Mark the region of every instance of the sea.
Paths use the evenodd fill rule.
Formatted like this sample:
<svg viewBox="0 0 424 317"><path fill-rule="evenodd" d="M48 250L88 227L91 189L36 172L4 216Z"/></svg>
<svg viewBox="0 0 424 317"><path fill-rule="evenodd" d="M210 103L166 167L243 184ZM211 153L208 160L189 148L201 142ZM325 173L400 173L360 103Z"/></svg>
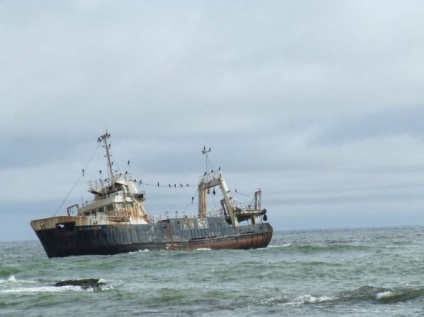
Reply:
<svg viewBox="0 0 424 317"><path fill-rule="evenodd" d="M108 256L83 256L48 259L39 241L0 242L0 316L161 316L389 316L424 316L424 226L409 226L403 227L339 229L295 231L276 231L268 248L251 250L238 250L154 251L142 250L138 252ZM99 278L101 286L86 287L74 286L56 287L55 283L65 280Z"/></svg>

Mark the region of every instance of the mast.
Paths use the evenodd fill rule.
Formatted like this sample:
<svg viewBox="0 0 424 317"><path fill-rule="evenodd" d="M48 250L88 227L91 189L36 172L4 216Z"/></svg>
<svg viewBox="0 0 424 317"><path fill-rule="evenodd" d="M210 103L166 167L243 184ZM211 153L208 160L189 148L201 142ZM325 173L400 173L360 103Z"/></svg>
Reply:
<svg viewBox="0 0 424 317"><path fill-rule="evenodd" d="M221 169L219 167L218 171L211 170L209 173L208 169L200 178L198 186L199 199L198 214L201 219L207 216L207 194L209 193L209 189L218 186L221 190L223 198L221 201L221 205L224 212L230 218L226 220L235 228L238 227L241 221L250 220L252 224L256 224L256 218L264 214L264 219L266 222L265 215L267 210L261 210L261 190L256 191L254 195L254 205L244 206L238 205L235 199L233 199L231 192L224 178L221 173ZM207 170L209 164L212 167L209 161L208 153L212 151L210 147L208 151L204 146L202 153L205 157L206 165Z"/></svg>
<svg viewBox="0 0 424 317"><path fill-rule="evenodd" d="M111 136L106 130L106 133L99 137L97 141L100 143L103 143L102 147L104 147L106 152L105 156L107 160L108 174L109 177L108 177L110 184L114 190L115 185L114 184L115 182L113 178L114 175L112 167L113 164L111 160L111 155L109 150L110 148L110 143L108 146L107 141Z"/></svg>
<svg viewBox="0 0 424 317"><path fill-rule="evenodd" d="M198 217L206 217L207 209L207 193L209 189L218 186L221 190L224 199L223 200L224 205L230 216L233 227L238 227L239 223L237 216L235 212L236 207L233 203L233 199L230 191L219 169L218 171L214 171L208 172L208 163L212 167L209 161L208 153L212 151L210 147L208 151L205 146L202 151L202 154L205 155L206 167L207 170L201 178L198 186L199 198L199 202Z"/></svg>

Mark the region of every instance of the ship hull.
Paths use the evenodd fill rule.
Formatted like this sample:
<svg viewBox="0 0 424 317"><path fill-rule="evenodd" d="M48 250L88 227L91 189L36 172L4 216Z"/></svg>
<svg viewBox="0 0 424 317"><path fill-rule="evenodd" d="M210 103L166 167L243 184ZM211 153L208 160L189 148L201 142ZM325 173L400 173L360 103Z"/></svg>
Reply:
<svg viewBox="0 0 424 317"><path fill-rule="evenodd" d="M222 217L210 217L201 219L191 218L181 218L169 219L153 224L134 224L128 223L106 224L87 224L78 217L54 217L40 220L35 220L31 224L43 247L48 257L60 257L82 255L109 255L121 253L135 252L141 250L194 250L204 248L213 249L241 249L264 248L269 244L272 237L273 230L270 224L263 223L241 226L234 228L226 223ZM57 223L49 228L43 228L43 223Z"/></svg>

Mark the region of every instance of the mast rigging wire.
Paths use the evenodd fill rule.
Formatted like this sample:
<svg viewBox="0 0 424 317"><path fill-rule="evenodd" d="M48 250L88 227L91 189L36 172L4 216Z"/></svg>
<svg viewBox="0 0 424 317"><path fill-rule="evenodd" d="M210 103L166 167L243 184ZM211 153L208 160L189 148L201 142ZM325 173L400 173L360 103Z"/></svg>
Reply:
<svg viewBox="0 0 424 317"><path fill-rule="evenodd" d="M85 170L87 170L87 168L95 156L100 146L100 142L99 145L96 146L95 150L92 155L90 159L86 165L84 169L82 169L82 172L73 186L61 203L54 213L53 216L56 216L57 212L61 209L63 205L75 188L76 186L79 182L82 177L84 177Z"/></svg>

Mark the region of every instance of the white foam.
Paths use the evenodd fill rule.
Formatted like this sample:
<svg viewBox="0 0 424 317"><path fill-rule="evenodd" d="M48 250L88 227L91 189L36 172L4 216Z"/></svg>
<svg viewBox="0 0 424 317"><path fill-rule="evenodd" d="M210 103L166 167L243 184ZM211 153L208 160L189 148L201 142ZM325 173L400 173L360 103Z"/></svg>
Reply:
<svg viewBox="0 0 424 317"><path fill-rule="evenodd" d="M7 281L8 282L17 282L16 277L15 279L14 275L13 275L9 276L9 277Z"/></svg>
<svg viewBox="0 0 424 317"><path fill-rule="evenodd" d="M376 294L376 299L378 300L391 297L395 294L394 293L390 291L384 291L386 292L381 292Z"/></svg>
<svg viewBox="0 0 424 317"><path fill-rule="evenodd" d="M25 294L46 293L56 293L63 292L71 290L72 291L84 291L82 288L74 286L55 287L53 286L42 286L40 287L16 288L14 289L1 290L0 293L7 294Z"/></svg>
<svg viewBox="0 0 424 317"><path fill-rule="evenodd" d="M333 297L323 296L316 297L309 294L305 294L307 295L303 295L296 298L292 301L286 304L291 305L296 305L309 304L325 302L330 301L335 299Z"/></svg>
<svg viewBox="0 0 424 317"><path fill-rule="evenodd" d="M132 251L128 252L128 254L135 254L144 252L148 252L151 250L145 249L144 250Z"/></svg>
<svg viewBox="0 0 424 317"><path fill-rule="evenodd" d="M210 251L213 249L209 248L200 248L196 249L196 251Z"/></svg>
<svg viewBox="0 0 424 317"><path fill-rule="evenodd" d="M129 252L129 254L132 254L144 252L150 252L150 250L148 249L143 249L145 250L140 250L132 252Z"/></svg>
<svg viewBox="0 0 424 317"><path fill-rule="evenodd" d="M288 247L292 245L291 243L285 243L287 244L277 245L268 245L267 248L284 248Z"/></svg>
<svg viewBox="0 0 424 317"><path fill-rule="evenodd" d="M0 280L0 284L30 284L34 283L34 281L26 280L17 280L14 275L12 275L6 280Z"/></svg>

